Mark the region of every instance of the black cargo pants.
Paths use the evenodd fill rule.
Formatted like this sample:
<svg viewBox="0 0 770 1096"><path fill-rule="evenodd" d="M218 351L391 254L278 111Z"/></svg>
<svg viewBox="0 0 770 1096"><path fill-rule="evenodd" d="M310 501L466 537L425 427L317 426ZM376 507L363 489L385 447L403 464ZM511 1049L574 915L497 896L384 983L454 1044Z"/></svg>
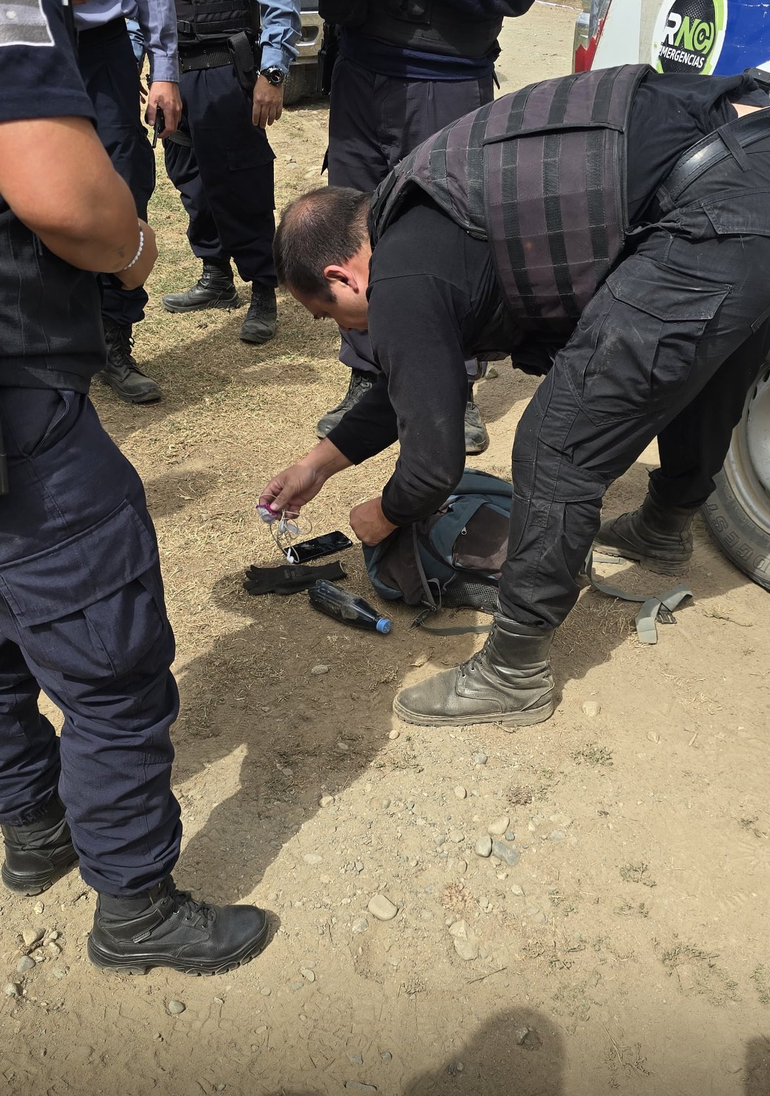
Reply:
<svg viewBox="0 0 770 1096"><path fill-rule="evenodd" d="M644 233L596 294L521 419L513 445L513 502L508 557L501 574L500 609L516 621L551 628L562 623L578 597L577 577L599 525L602 498L608 486L631 466L650 442L658 436L661 466L650 482L656 498L668 505L697 506L708 498L729 446L731 429L739 419L747 391L770 345L770 136L747 148L746 171L732 157L706 172L683 193L676 208Z"/></svg>

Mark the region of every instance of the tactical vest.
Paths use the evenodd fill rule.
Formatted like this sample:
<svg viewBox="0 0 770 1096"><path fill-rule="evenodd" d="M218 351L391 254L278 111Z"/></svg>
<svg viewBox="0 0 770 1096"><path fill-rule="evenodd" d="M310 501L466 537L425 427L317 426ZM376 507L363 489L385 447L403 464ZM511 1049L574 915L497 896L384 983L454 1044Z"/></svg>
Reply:
<svg viewBox="0 0 770 1096"><path fill-rule="evenodd" d="M424 52L475 59L483 58L493 51L503 23L502 17L480 18L467 18L448 3L431 0L320 0L319 11L325 21L352 29L359 34L377 39L398 47Z"/></svg>
<svg viewBox="0 0 770 1096"><path fill-rule="evenodd" d="M93 375L105 366L105 350L102 330L99 284L92 273L75 268L51 252L13 213L0 196L0 300L0 386L32 388L59 388L87 392Z"/></svg>
<svg viewBox="0 0 770 1096"><path fill-rule="evenodd" d="M257 0L175 0L178 34L180 45L226 39L242 31L258 37L259 33L259 11Z"/></svg>
<svg viewBox="0 0 770 1096"><path fill-rule="evenodd" d="M516 323L527 330L575 322L619 257L628 229L626 186L626 136L631 106L640 81L652 70L647 65L629 65L612 69L592 71L537 83L503 97L457 120L424 142L403 159L376 190L372 201L370 224L374 244L419 187L467 233L490 242L498 279Z"/></svg>

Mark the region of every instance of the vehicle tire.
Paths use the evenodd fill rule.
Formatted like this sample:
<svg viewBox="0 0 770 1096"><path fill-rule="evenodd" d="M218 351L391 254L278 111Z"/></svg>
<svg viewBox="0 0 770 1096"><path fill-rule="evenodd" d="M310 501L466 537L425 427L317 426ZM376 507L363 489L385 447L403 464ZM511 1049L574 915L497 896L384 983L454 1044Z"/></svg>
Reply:
<svg viewBox="0 0 770 1096"><path fill-rule="evenodd" d="M295 104L303 98L311 97L316 94L317 76L317 63L295 64L290 69L284 82L284 89L283 102L285 106L290 106Z"/></svg>
<svg viewBox="0 0 770 1096"><path fill-rule="evenodd" d="M770 590L770 359L768 359L748 395L742 419L734 431L730 447L722 470L715 479L716 489L702 509L705 522L725 554L754 581L765 588Z"/></svg>

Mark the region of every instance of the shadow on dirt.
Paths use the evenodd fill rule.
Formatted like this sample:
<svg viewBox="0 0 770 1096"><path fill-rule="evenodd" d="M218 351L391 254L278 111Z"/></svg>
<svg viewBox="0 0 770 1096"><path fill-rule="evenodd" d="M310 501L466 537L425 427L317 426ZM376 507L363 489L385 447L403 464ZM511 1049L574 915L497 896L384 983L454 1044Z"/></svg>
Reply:
<svg viewBox="0 0 770 1096"><path fill-rule="evenodd" d="M553 1023L544 1014L529 1008L511 1008L499 1012L487 1021L453 1058L415 1076L404 1085L388 1090L389 1096L452 1096L460 1090L482 1096L564 1096L564 1076L565 1050L563 1037ZM270 1096L324 1096L316 1090L304 1088L282 1088ZM360 1082L352 1082L345 1090L363 1094L379 1090ZM752 1090L746 1096L759 1096L759 1090Z"/></svg>

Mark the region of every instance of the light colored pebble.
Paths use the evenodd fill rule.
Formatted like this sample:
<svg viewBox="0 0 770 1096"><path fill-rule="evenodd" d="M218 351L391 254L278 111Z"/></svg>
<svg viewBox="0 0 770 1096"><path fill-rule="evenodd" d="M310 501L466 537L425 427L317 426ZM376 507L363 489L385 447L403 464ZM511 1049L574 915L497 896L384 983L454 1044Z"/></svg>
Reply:
<svg viewBox="0 0 770 1096"><path fill-rule="evenodd" d="M369 925L368 920L364 917L360 917L353 921L351 928L353 933L360 934L368 931Z"/></svg>
<svg viewBox="0 0 770 1096"><path fill-rule="evenodd" d="M478 958L479 954L479 943L474 939L455 939L454 944L455 950L459 957L465 961L472 961Z"/></svg>
<svg viewBox="0 0 770 1096"><path fill-rule="evenodd" d="M601 706L599 702L594 700L587 700L581 705L583 713L590 718L596 717L601 711Z"/></svg>
<svg viewBox="0 0 770 1096"><path fill-rule="evenodd" d="M182 1013L185 1011L186 1007L184 1003L178 1000L173 999L168 1002L168 1011L172 1014L177 1015Z"/></svg>
<svg viewBox="0 0 770 1096"><path fill-rule="evenodd" d="M42 938L44 934L44 928L27 927L22 932L22 938L25 946L30 947Z"/></svg>
<svg viewBox="0 0 770 1096"><path fill-rule="evenodd" d="M483 752L478 752L473 755L473 760L474 764L482 765L486 765L488 761L488 755Z"/></svg>
<svg viewBox="0 0 770 1096"><path fill-rule="evenodd" d="M464 842L464 835L461 831L457 830L451 830L448 836L450 841L457 844Z"/></svg>
<svg viewBox="0 0 770 1096"><path fill-rule="evenodd" d="M353 1054L348 1054L348 1058L351 1064L359 1065L363 1065L363 1057L358 1053Z"/></svg>
<svg viewBox="0 0 770 1096"><path fill-rule="evenodd" d="M39 915L43 913L45 908L43 902L38 901L34 907L34 912Z"/></svg>
<svg viewBox="0 0 770 1096"><path fill-rule="evenodd" d="M566 839L566 833L561 830L553 830L550 835L550 840L556 842L560 842Z"/></svg>
<svg viewBox="0 0 770 1096"><path fill-rule="evenodd" d="M319 676L329 673L329 666L324 664L319 664L312 667L311 672L312 675Z"/></svg>
<svg viewBox="0 0 770 1096"><path fill-rule="evenodd" d="M475 845L474 850L476 854L482 857L488 857L491 855L493 844L492 837L488 835L481 835L478 839Z"/></svg>
<svg viewBox="0 0 770 1096"><path fill-rule="evenodd" d="M66 976L67 972L66 968L54 967L51 972L54 978L58 980L63 980Z"/></svg>
<svg viewBox="0 0 770 1096"><path fill-rule="evenodd" d="M509 827L510 821L509 816L501 816L488 825L488 833L495 836L501 836L505 834Z"/></svg>
<svg viewBox="0 0 770 1096"><path fill-rule="evenodd" d="M388 736L389 740L397 740L400 736L400 731L396 729L390 731Z"/></svg>
<svg viewBox="0 0 770 1096"><path fill-rule="evenodd" d="M307 853L303 855L303 859L306 864L313 866L317 865L323 862L323 858L319 854L313 853Z"/></svg>
<svg viewBox="0 0 770 1096"><path fill-rule="evenodd" d="M511 842L515 840L515 832L512 830L507 830L504 836L506 840Z"/></svg>
<svg viewBox="0 0 770 1096"><path fill-rule="evenodd" d="M263 987L260 991L262 995L267 997L271 995L271 988L269 987Z"/></svg>
<svg viewBox="0 0 770 1096"><path fill-rule="evenodd" d="M333 804L334 800L334 796L326 795L320 798L319 805L323 808L327 807Z"/></svg>
<svg viewBox="0 0 770 1096"><path fill-rule="evenodd" d="M388 921L393 919L398 912L398 907L393 903L383 894L377 894L372 897L369 902L368 907L369 912L377 919L383 921Z"/></svg>
<svg viewBox="0 0 770 1096"><path fill-rule="evenodd" d="M61 955L61 949L55 942L50 942L47 946L49 951L51 952L52 957L57 958Z"/></svg>
<svg viewBox="0 0 770 1096"><path fill-rule="evenodd" d="M350 748L349 745L342 741L338 741L336 745L338 749L342 752L348 752Z"/></svg>
<svg viewBox="0 0 770 1096"><path fill-rule="evenodd" d="M388 1051L383 1051L380 1053L381 1061L388 1062L392 1060L392 1054Z"/></svg>
<svg viewBox="0 0 770 1096"><path fill-rule="evenodd" d="M469 934L467 923L464 919L459 919L452 924L449 928L450 935L457 939L467 939Z"/></svg>
<svg viewBox="0 0 770 1096"><path fill-rule="evenodd" d="M21 994L21 988L15 983L7 983L4 987L4 995L11 998L19 997Z"/></svg>
<svg viewBox="0 0 770 1096"><path fill-rule="evenodd" d="M25 973L31 970L36 966L35 961L28 956L24 955L18 961L16 967L17 973Z"/></svg>
<svg viewBox="0 0 770 1096"><path fill-rule="evenodd" d="M314 971L309 968L305 967L300 969L301 974L308 982L312 983L316 980L316 976Z"/></svg>
<svg viewBox="0 0 770 1096"><path fill-rule="evenodd" d="M457 786L454 790L454 794L457 799L463 800L467 798L467 789L462 786Z"/></svg>
<svg viewBox="0 0 770 1096"><path fill-rule="evenodd" d="M518 884L513 884L510 889L512 894L519 897L524 895L524 891L522 887Z"/></svg>

